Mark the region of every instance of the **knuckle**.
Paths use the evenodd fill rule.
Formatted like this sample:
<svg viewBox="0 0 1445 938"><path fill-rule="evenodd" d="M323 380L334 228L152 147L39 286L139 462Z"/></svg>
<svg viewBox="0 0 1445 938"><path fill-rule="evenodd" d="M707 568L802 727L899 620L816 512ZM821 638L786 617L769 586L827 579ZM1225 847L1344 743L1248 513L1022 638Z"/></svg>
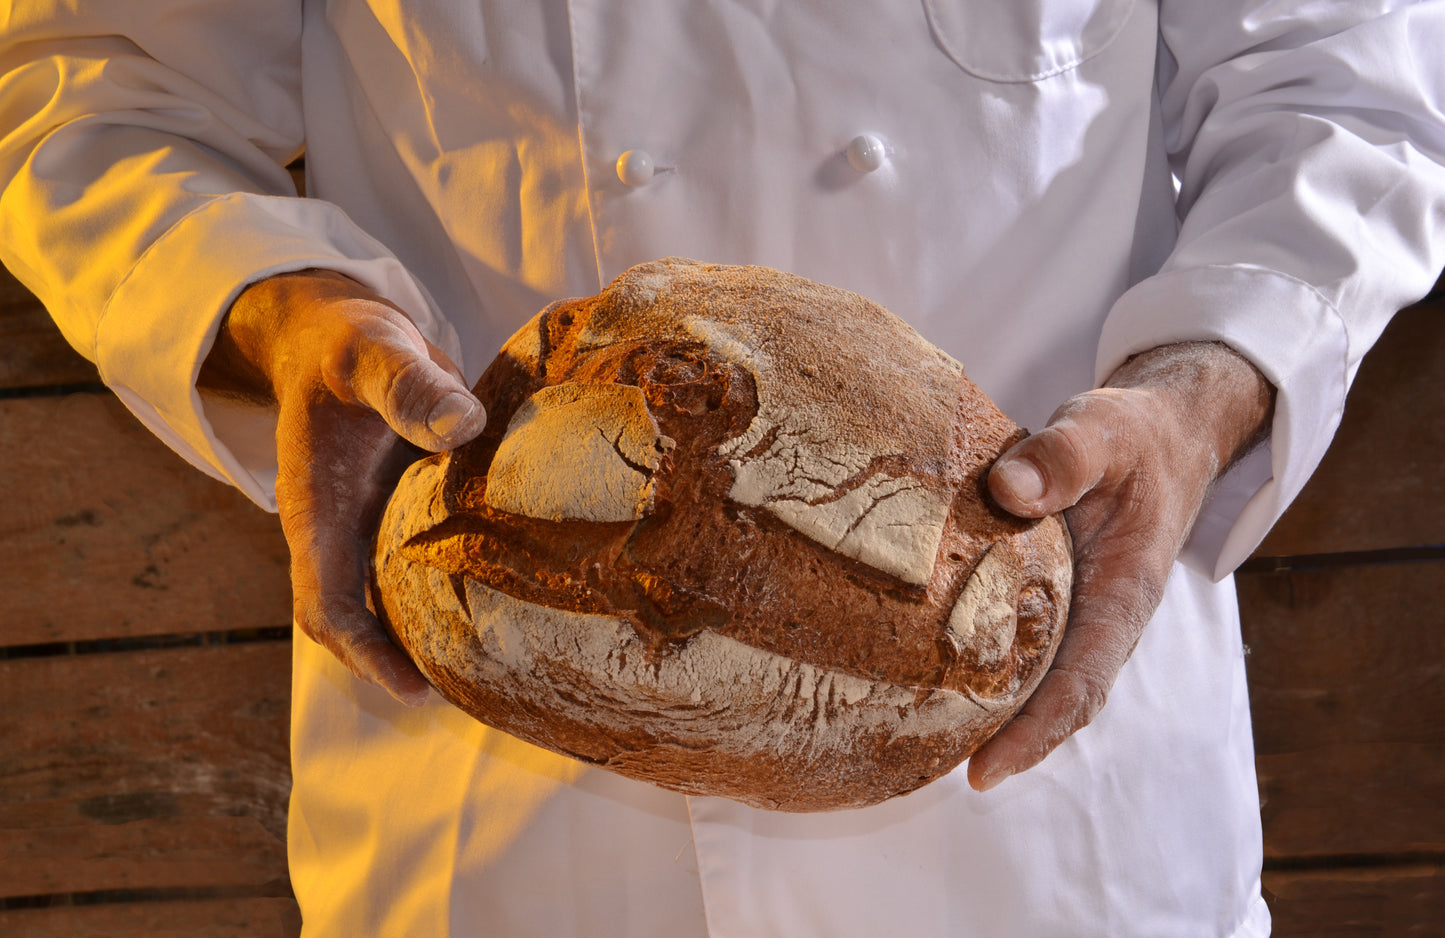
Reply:
<svg viewBox="0 0 1445 938"><path fill-rule="evenodd" d="M337 524L334 508L323 505L314 491L308 491L305 498L293 498L281 502L280 523L291 557L292 578L306 583L313 589L324 581L327 564L325 546Z"/></svg>
<svg viewBox="0 0 1445 938"><path fill-rule="evenodd" d="M424 423L432 402L439 392L434 365L427 359L412 355L393 362L384 397L388 408L394 417L408 423Z"/></svg>
<svg viewBox="0 0 1445 938"><path fill-rule="evenodd" d="M1079 566L1076 578L1076 595L1080 597L1078 614L1097 621L1116 623L1132 633L1141 632L1163 599L1168 577L1176 552L1170 544L1160 542L1160 537L1146 532L1119 535L1110 556L1092 558Z"/></svg>
<svg viewBox="0 0 1445 938"><path fill-rule="evenodd" d="M349 404L361 404L376 409L406 406L427 373L430 362L422 339L394 320L401 315L383 306L368 304L363 312L348 306L348 314L338 318L331 339L320 351L320 365L323 378L335 396Z"/></svg>
<svg viewBox="0 0 1445 938"><path fill-rule="evenodd" d="M347 594L303 593L293 599L293 618L303 633L327 649L349 667L354 667L360 650L378 636L378 630L357 599Z"/></svg>
<svg viewBox="0 0 1445 938"><path fill-rule="evenodd" d="M1086 464L1093 440L1086 425L1076 420L1070 419L1061 422L1050 428L1052 432L1046 436L1047 443L1056 461L1063 461L1066 465L1079 466Z"/></svg>
<svg viewBox="0 0 1445 938"><path fill-rule="evenodd" d="M317 612L314 599L298 591L293 601L292 610L293 621L303 634L319 644L325 645L324 636L326 632L323 619Z"/></svg>
<svg viewBox="0 0 1445 938"><path fill-rule="evenodd" d="M1056 690L1067 718L1063 722L1068 735L1090 724L1106 704L1111 688L1109 681L1090 671L1073 669L1054 672L1058 675Z"/></svg>
<svg viewBox="0 0 1445 938"><path fill-rule="evenodd" d="M1093 448L1095 441L1087 430L1071 419L1066 418L1047 427L1021 444L1021 448L1039 468L1048 481L1049 487L1071 504L1097 483Z"/></svg>
<svg viewBox="0 0 1445 938"><path fill-rule="evenodd" d="M334 396L347 403L357 403L357 396L354 389L356 377L363 367L368 338L362 329L351 318L342 318L336 322L334 331L330 339L321 346L318 363L322 379Z"/></svg>

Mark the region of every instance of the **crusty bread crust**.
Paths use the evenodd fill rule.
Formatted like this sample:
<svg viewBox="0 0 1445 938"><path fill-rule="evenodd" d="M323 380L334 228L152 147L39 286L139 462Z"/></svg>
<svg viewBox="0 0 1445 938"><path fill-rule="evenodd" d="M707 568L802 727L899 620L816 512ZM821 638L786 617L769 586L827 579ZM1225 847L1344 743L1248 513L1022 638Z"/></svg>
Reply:
<svg viewBox="0 0 1445 938"><path fill-rule="evenodd" d="M543 747L678 791L727 797L772 810L811 811L868 805L914 789L954 768L1015 713L1051 661L1066 619L1071 577L1069 534L1059 518L1022 522L991 506L983 483L988 465L1022 433L964 375L961 367L892 314L858 295L769 269L709 265L673 258L629 269L598 296L551 305L515 335L477 385L489 415L488 431L467 447L420 461L403 477L383 519L375 553L378 606L394 635L446 699L489 724Z"/></svg>

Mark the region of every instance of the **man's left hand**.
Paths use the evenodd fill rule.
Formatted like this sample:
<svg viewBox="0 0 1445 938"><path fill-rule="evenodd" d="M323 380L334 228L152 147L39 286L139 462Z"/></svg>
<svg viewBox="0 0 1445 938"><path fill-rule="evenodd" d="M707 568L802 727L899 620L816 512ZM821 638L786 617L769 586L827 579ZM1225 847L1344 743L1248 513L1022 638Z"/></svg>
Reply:
<svg viewBox="0 0 1445 938"><path fill-rule="evenodd" d="M1219 343L1188 343L1160 347L1134 357L1113 374L1104 387L1069 399L1053 416L1046 428L1016 444L995 463L988 480L991 494L1004 509L1023 517L1043 517L1063 510L1074 542L1075 578L1069 620L1053 665L1019 713L969 760L969 783L981 792L1034 765L1095 717L1163 597L1164 586L1210 487L1232 461L1261 439L1272 417L1274 388L1246 359Z"/></svg>

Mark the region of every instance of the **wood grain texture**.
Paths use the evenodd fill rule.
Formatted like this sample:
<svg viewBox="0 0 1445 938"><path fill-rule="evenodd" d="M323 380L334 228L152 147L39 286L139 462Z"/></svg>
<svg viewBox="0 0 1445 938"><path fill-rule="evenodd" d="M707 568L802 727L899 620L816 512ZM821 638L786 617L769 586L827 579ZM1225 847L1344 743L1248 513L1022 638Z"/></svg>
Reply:
<svg viewBox="0 0 1445 938"><path fill-rule="evenodd" d="M0 389L70 384L100 381L95 367L71 348L39 302L4 269L0 267Z"/></svg>
<svg viewBox="0 0 1445 938"><path fill-rule="evenodd" d="M147 432L116 399L106 394L0 399L0 575L0 596L5 596L0 646L284 626L290 623L288 555L277 519L251 504L241 493L196 471Z"/></svg>
<svg viewBox="0 0 1445 938"><path fill-rule="evenodd" d="M31 896L121 890L275 885L284 890L286 882L285 843L253 817L202 817L156 817L111 825L96 821L83 825L0 830L0 896ZM150 805L170 804L161 799L150 799Z"/></svg>
<svg viewBox="0 0 1445 938"><path fill-rule="evenodd" d="M250 644L0 661L0 793L0 894L15 896L91 890L250 885L286 881L284 844L286 800L289 792L288 743L290 644L283 641Z"/></svg>
<svg viewBox="0 0 1445 938"><path fill-rule="evenodd" d="M1440 463L1445 447L1445 296L1438 296L1399 313L1363 363L1349 394L1341 426L1331 447L1311 481L1256 552L1258 556L1296 555L1367 550L1445 543L1445 474Z"/></svg>
<svg viewBox="0 0 1445 938"><path fill-rule="evenodd" d="M1265 894L1274 918L1274 938L1339 938L1359 936L1379 936L1383 938L1434 938L1445 935L1445 871L1437 862L1395 866L1329 870L1267 872L1264 877Z"/></svg>
<svg viewBox="0 0 1445 938"><path fill-rule="evenodd" d="M0 934L10 938L78 938L103 935L107 938L297 938L301 929L300 917L294 899L261 897L202 901L166 901L0 910Z"/></svg>
<svg viewBox="0 0 1445 938"><path fill-rule="evenodd" d="M1445 851L1445 560L1241 574L1238 579L1252 697L1267 859Z"/></svg>

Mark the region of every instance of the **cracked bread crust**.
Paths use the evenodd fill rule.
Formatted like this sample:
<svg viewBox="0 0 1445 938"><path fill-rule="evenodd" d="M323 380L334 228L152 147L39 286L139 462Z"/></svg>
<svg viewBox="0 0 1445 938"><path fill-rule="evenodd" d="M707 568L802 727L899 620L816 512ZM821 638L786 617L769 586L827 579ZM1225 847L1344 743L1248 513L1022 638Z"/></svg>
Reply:
<svg viewBox="0 0 1445 938"><path fill-rule="evenodd" d="M719 795L775 810L822 810L867 805L913 789L954 768L1014 713L1048 667L1066 619L1071 576L1069 541L1062 520L1021 521L994 509L983 490L986 467L1022 433L968 381L959 365L885 310L853 294L765 268L725 267L669 258L630 269L597 296L552 305L516 334L476 386L490 422L476 442L413 465L387 508L376 550L378 606L390 629L444 696L480 720L547 748L685 793Z"/></svg>

